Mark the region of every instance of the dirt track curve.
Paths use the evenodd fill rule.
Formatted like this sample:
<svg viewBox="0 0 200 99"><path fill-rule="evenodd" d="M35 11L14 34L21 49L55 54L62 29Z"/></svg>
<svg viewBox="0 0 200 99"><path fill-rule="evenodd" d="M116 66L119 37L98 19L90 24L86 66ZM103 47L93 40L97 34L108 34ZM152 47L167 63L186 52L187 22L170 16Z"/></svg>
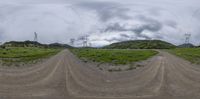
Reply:
<svg viewBox="0 0 200 99"><path fill-rule="evenodd" d="M192 65L188 62L169 54L165 52L160 51L160 54L155 57L153 57L147 65L136 70L123 72L113 73L103 72L97 69L93 66L87 66L74 57L68 50L64 50L55 56L45 62L38 65L27 68L15 69L0 69L0 99L200 99L200 67Z"/></svg>

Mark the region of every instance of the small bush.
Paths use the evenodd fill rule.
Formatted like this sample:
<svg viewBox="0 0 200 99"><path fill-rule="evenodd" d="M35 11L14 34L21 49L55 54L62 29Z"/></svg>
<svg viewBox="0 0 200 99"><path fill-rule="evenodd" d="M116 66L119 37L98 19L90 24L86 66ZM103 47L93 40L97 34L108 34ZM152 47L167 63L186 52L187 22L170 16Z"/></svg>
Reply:
<svg viewBox="0 0 200 99"><path fill-rule="evenodd" d="M7 47L3 46L0 46L0 48L5 49Z"/></svg>

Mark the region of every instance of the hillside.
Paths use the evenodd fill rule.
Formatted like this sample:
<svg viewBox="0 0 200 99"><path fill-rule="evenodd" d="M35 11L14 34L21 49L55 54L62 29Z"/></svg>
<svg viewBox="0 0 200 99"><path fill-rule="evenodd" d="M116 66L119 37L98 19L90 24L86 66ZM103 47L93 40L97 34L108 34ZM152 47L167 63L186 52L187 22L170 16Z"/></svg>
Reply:
<svg viewBox="0 0 200 99"><path fill-rule="evenodd" d="M181 48L192 48L196 47L196 46L190 43L188 44L182 44L177 47Z"/></svg>
<svg viewBox="0 0 200 99"><path fill-rule="evenodd" d="M11 41L9 42L5 42L3 45L7 47L37 47L35 46L40 47L45 46L45 44L43 44L33 41Z"/></svg>
<svg viewBox="0 0 200 99"><path fill-rule="evenodd" d="M48 46L54 48L71 48L72 46L65 44L55 43L51 43L53 44L49 44Z"/></svg>
<svg viewBox="0 0 200 99"><path fill-rule="evenodd" d="M8 47L38 47L53 48L70 48L72 47L66 44L55 43L49 44L42 44L38 42L32 41L9 41L11 42L7 42L3 44L3 46Z"/></svg>
<svg viewBox="0 0 200 99"><path fill-rule="evenodd" d="M164 41L158 40L135 40L133 41L127 41L115 43L112 44L104 47L102 48L109 49L166 49L175 48L176 46L170 43Z"/></svg>

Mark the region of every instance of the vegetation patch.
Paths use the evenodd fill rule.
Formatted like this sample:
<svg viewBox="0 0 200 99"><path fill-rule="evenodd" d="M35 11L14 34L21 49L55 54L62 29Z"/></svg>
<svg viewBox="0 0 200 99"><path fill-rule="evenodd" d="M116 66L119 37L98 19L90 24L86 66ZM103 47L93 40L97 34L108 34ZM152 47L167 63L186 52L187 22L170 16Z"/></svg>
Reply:
<svg viewBox="0 0 200 99"><path fill-rule="evenodd" d="M127 41L115 43L112 44L104 47L102 48L109 49L168 49L175 48L176 46L170 43L164 41L158 40L135 40L133 41Z"/></svg>
<svg viewBox="0 0 200 99"><path fill-rule="evenodd" d="M80 58L86 62L89 61L97 62L102 63L110 63L116 65L123 65L140 61L145 60L157 54L158 52L151 50L134 50L112 49L113 50L109 49L71 49L72 52Z"/></svg>
<svg viewBox="0 0 200 99"><path fill-rule="evenodd" d="M0 59L1 64L3 64L4 66L4 64L8 65L15 64L17 65L17 63L22 63L20 62L26 63L37 60L43 58L50 57L48 56L54 55L60 51L62 49L47 48L31 47L7 47L5 48L0 48Z"/></svg>
<svg viewBox="0 0 200 99"><path fill-rule="evenodd" d="M177 49L173 49L169 50L169 52L183 58L195 64L200 64L200 48L175 48Z"/></svg>
<svg viewBox="0 0 200 99"><path fill-rule="evenodd" d="M6 42L1 46L0 47L33 47L48 48L71 48L73 47L66 44L55 43L49 44L42 44L38 42L32 41L9 41L11 42Z"/></svg>

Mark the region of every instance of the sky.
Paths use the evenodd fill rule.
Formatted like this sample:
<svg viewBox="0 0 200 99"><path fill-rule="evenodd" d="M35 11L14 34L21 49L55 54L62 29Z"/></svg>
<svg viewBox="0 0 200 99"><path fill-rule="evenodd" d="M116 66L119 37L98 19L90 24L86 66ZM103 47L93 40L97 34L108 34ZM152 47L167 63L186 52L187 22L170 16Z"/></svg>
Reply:
<svg viewBox="0 0 200 99"><path fill-rule="evenodd" d="M117 42L129 40L153 40L157 39L162 40L178 45L184 43L185 39L185 34L191 34L190 42L196 45L200 45L200 5L199 7L200 1L198 0L0 0L0 42L15 41L34 40L34 32L37 32L38 36L38 41L42 43L52 43L56 42L61 43L69 43L71 38L75 40L74 46L82 46L82 37L87 36L89 44L96 47L102 46Z"/></svg>

